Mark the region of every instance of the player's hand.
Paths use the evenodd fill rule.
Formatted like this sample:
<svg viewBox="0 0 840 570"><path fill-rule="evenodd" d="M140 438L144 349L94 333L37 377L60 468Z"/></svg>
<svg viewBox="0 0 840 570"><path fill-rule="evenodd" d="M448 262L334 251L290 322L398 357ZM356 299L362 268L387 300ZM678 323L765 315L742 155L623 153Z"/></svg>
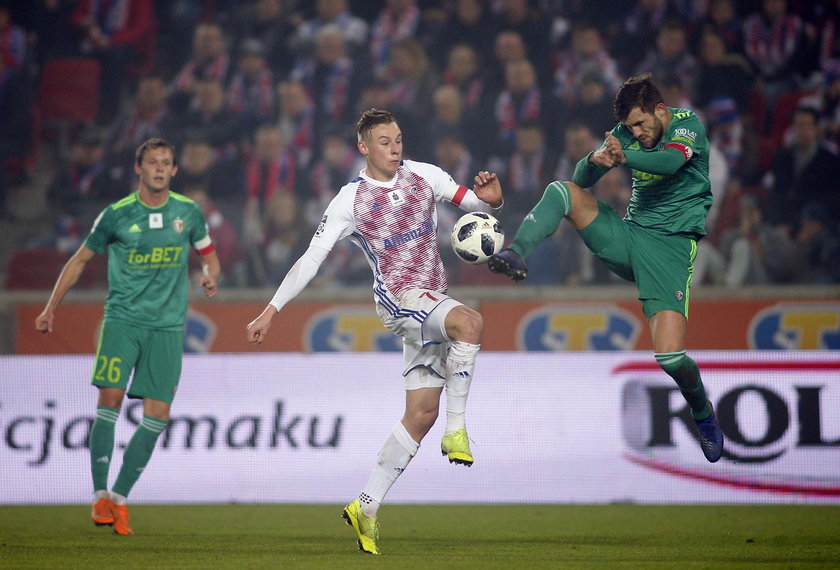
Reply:
<svg viewBox="0 0 840 570"><path fill-rule="evenodd" d="M270 303L259 316L246 326L246 337L248 342L259 345L263 342L271 326L271 321L274 315L277 311Z"/></svg>
<svg viewBox="0 0 840 570"><path fill-rule="evenodd" d="M207 298L211 298L217 294L218 290L218 285L216 280L209 276L203 275L199 278L198 285L202 287Z"/></svg>
<svg viewBox="0 0 840 570"><path fill-rule="evenodd" d="M54 313L52 312L45 311L36 317L35 323L35 327L36 331L43 333L47 333L52 332L53 329Z"/></svg>
<svg viewBox="0 0 840 570"><path fill-rule="evenodd" d="M589 161L592 164L609 168L615 167L615 161L612 159L607 150L606 147L602 147L590 154Z"/></svg>
<svg viewBox="0 0 840 570"><path fill-rule="evenodd" d="M620 142L611 132L605 132L605 142L606 144L605 149L608 155L615 163L622 164L626 163L626 157Z"/></svg>
<svg viewBox="0 0 840 570"><path fill-rule="evenodd" d="M502 205L503 201L502 191L500 183L496 174L488 171L480 171L474 178L475 184L473 190L478 198L496 208Z"/></svg>

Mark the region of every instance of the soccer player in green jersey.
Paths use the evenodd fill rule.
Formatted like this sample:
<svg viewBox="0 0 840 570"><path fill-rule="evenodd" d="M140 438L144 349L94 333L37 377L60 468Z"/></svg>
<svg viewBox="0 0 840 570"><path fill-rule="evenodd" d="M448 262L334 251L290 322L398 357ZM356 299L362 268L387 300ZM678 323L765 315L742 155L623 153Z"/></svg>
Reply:
<svg viewBox="0 0 840 570"><path fill-rule="evenodd" d="M590 250L616 274L637 284L639 299L651 330L656 360L660 367L675 380L688 404L699 431L701 448L708 462L716 462L723 453L723 435L701 379L697 364L686 354L685 342L687 326L689 292L698 240L705 235L705 219L712 200L709 177L709 143L701 120L690 110L667 107L650 74L629 78L619 89L614 100L614 115L618 123L606 136L602 145L578 162L571 182L555 181L548 185L542 198L523 220L511 244L488 260L490 270L520 281L528 275L525 260L542 240L553 234L564 217L573 225ZM623 220L612 208L583 189L594 185L610 168L628 166L632 175L632 196Z"/></svg>
<svg viewBox="0 0 840 570"><path fill-rule="evenodd" d="M132 534L126 504L127 496L151 457L158 437L166 427L181 371L189 279L188 266L189 248L194 248L200 255L203 273L198 282L208 298L216 294L220 265L211 241L203 213L195 202L169 190L170 181L178 170L174 146L161 139L150 139L137 148L134 170L139 177L139 190L105 208L95 221L88 237L62 269L46 306L35 322L35 329L45 333L53 330L56 308L69 290L74 286L95 254L108 254L108 295L105 303L103 324L91 383L99 389L96 417L90 432L89 443L94 493L92 519L97 526L112 525L116 534ZM112 489L108 491L108 475L114 444L115 426L126 391L130 398L143 398L143 418L126 447L121 468ZM129 386L132 369L135 374Z"/></svg>

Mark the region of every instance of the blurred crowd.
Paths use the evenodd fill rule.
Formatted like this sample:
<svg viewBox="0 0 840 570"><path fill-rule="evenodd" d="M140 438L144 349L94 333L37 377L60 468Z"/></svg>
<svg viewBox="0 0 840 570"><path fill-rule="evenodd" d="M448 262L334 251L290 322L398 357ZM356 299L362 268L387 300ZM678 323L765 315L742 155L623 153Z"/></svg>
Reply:
<svg viewBox="0 0 840 570"><path fill-rule="evenodd" d="M394 111L404 132L406 157L437 164L468 187L479 168L498 172L507 196L501 220L510 235L550 181L571 178L576 162L599 145L613 125L612 96L625 77L651 71L669 106L693 109L704 120L712 146L711 175L715 201L696 261L695 283L731 286L780 283L837 283L840 279L840 157L840 0L434 0L0 0L0 215L14 217L7 204L11 188L25 187L44 148L53 148L54 175L45 193L51 230L19 249L50 249L68 255L79 246L100 209L134 189L133 153L144 139L160 135L178 146L180 170L171 188L194 199L205 211L229 287L274 287L306 247L325 207L343 184L356 177L363 163L355 147L354 123L361 110L374 106ZM41 84L50 65L86 59L98 72L93 116L60 130L42 118ZM567 223L530 258L529 284L609 284L617 281L584 247ZM364 257L340 244L316 277L323 286L360 285L371 281ZM440 208L441 246L453 284L475 284L484 278L450 256L448 232L460 212L453 208ZM591 191L622 212L631 193L627 169L613 169Z"/></svg>

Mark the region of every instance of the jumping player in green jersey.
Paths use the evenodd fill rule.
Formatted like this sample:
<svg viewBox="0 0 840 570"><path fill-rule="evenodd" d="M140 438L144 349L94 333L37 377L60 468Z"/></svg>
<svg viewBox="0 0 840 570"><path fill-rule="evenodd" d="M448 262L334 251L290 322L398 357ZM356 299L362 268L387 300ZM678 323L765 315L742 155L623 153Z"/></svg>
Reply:
<svg viewBox="0 0 840 570"><path fill-rule="evenodd" d="M77 282L94 254L108 254L108 295L105 303L103 324L92 379L99 392L96 417L90 432L89 443L94 495L91 518L97 526L112 525L116 534L132 534L126 504L128 494L149 461L159 435L166 427L181 371L189 279L189 248L195 249L201 258L202 274L198 282L208 298L216 294L220 265L211 241L203 213L195 202L169 190L170 181L178 170L174 146L161 139L150 139L137 148L134 170L139 177L139 190L105 208L95 221L89 236L63 268L45 308L35 321L35 329L44 333L53 331L56 307ZM143 418L126 447L121 468L112 489L108 491L108 475L114 446L115 426L127 390L129 398L143 398Z"/></svg>
<svg viewBox="0 0 840 570"><path fill-rule="evenodd" d="M656 360L660 367L675 380L688 404L699 432L699 442L707 461L716 462L723 453L723 435L701 379L697 364L686 354L685 340L687 328L689 293L698 240L705 235L705 219L712 200L709 178L709 144L701 120L690 110L667 107L650 74L629 78L619 89L614 100L614 116L618 123L605 137L604 143L577 163L572 182L555 181L548 185L540 201L524 218L511 244L488 260L490 270L520 281L528 275L525 260L542 240L553 234L564 217L572 224L590 250L616 274L637 284L639 297L651 330ZM630 169L633 182L630 204L623 219L610 207L583 189L596 183L608 170L623 165Z"/></svg>

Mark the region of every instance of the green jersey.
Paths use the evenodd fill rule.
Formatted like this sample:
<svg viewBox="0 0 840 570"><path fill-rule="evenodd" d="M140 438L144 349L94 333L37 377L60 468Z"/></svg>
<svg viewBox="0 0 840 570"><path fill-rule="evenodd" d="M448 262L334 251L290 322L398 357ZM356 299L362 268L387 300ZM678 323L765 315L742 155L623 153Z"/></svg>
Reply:
<svg viewBox="0 0 840 570"><path fill-rule="evenodd" d="M630 129L621 123L612 129L612 133L620 142L627 156L627 166L631 169L632 183L632 194L625 218L629 222L665 235L683 235L697 240L706 234L705 223L707 213L712 203L709 175L709 144L703 124L694 112L685 109L669 108L673 116L658 145L647 150L634 138ZM674 148L682 153L684 161L668 171L673 159L662 160L663 170L650 166L654 161L650 153L660 152L667 148ZM583 183L578 182L576 173L575 182L583 186L590 186L608 169L586 163ZM581 162L587 161L588 155Z"/></svg>
<svg viewBox="0 0 840 570"><path fill-rule="evenodd" d="M156 209L143 203L136 192L106 207L96 220L84 244L98 254L108 253L108 275L109 291L105 304L105 318L127 322L134 325L159 329L182 329L185 321L189 281L188 266L191 245L200 253L213 251L204 216L199 206L189 198L170 191L168 201Z"/></svg>

